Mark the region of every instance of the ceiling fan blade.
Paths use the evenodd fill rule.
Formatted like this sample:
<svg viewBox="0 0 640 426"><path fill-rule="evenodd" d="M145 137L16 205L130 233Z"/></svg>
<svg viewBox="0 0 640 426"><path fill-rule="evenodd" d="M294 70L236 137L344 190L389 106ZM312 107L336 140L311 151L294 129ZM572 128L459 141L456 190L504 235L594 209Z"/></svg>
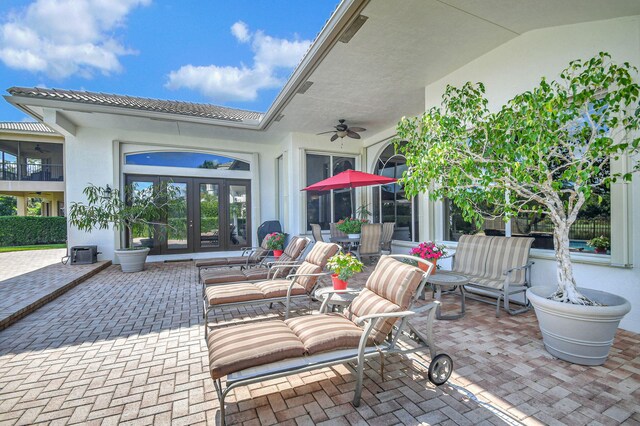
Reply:
<svg viewBox="0 0 640 426"><path fill-rule="evenodd" d="M355 132L361 132L366 131L366 129L361 127L350 127L349 130Z"/></svg>
<svg viewBox="0 0 640 426"><path fill-rule="evenodd" d="M337 131L333 130L331 131L330 131L319 133L316 135L321 135L330 133L334 133Z"/></svg>
<svg viewBox="0 0 640 426"><path fill-rule="evenodd" d="M348 131L347 132L347 136L351 137L349 138L359 139L361 138L360 135L350 130Z"/></svg>
<svg viewBox="0 0 640 426"><path fill-rule="evenodd" d="M334 141L339 137L337 136L339 135L335 134L331 137L330 141L332 142Z"/></svg>

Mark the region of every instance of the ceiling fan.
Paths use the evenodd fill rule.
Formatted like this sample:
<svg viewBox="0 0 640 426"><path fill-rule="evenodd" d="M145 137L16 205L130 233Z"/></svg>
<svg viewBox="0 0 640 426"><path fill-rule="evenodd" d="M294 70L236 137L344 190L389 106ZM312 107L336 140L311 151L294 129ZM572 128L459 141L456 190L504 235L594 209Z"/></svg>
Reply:
<svg viewBox="0 0 640 426"><path fill-rule="evenodd" d="M42 149L39 144L36 144L35 148L33 149L37 152L42 153L47 153L50 151Z"/></svg>
<svg viewBox="0 0 640 426"><path fill-rule="evenodd" d="M333 142L338 138L343 138L346 136L356 139L360 139L362 137L356 132L362 132L367 130L361 127L350 127L345 123L346 119L340 119L338 125L334 126L336 130L328 131L329 132L324 132L317 134L320 135L330 133L334 133L330 140Z"/></svg>

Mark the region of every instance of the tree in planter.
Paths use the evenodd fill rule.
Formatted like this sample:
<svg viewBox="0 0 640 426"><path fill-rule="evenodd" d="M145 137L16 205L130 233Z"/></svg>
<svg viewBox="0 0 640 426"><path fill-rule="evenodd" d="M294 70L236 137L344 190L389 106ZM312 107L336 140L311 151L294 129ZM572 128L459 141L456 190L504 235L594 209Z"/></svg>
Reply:
<svg viewBox="0 0 640 426"><path fill-rule="evenodd" d="M590 59L573 61L561 74L558 81L542 80L538 86L513 98L497 112L489 112L483 84L466 83L462 88L446 87L441 108L433 107L418 118L402 118L397 127L398 139L407 144L396 143L397 148L406 155L408 167L401 181L410 196L429 189L432 199L447 197L462 209L465 219L478 221L482 219L481 205L492 205L507 219L518 213L545 213L554 225L554 246L557 265L558 287L552 298L559 301L580 304L593 304L576 289L569 249L569 231L582 207L598 190L620 179L631 180L631 172L609 173L611 159L639 153L640 140L637 136L640 118L639 96L640 87L632 78L638 71L627 63L613 64L608 53L601 53Z"/></svg>
<svg viewBox="0 0 640 426"><path fill-rule="evenodd" d="M154 191L153 186L140 188L130 185L125 186L123 198L118 189L107 189L90 184L83 191L87 199L87 204L73 202L70 207L68 218L70 224L84 231L91 232L94 228L101 229L108 229L112 224L117 230L127 229L128 241L128 248L133 249L133 227L140 227L148 231L148 235L152 235L155 226L168 226L161 221L165 213L179 198L179 189L172 185L166 185L162 191Z"/></svg>

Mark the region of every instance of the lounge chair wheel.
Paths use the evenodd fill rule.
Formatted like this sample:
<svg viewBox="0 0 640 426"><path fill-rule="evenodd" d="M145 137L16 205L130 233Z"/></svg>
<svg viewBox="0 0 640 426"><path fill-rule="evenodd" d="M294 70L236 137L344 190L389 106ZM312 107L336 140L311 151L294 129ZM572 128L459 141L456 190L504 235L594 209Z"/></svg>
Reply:
<svg viewBox="0 0 640 426"><path fill-rule="evenodd" d="M445 354L437 354L432 360L429 367L428 372L428 377L431 382L437 386L444 385L450 377L452 373L453 367L453 362L451 357Z"/></svg>

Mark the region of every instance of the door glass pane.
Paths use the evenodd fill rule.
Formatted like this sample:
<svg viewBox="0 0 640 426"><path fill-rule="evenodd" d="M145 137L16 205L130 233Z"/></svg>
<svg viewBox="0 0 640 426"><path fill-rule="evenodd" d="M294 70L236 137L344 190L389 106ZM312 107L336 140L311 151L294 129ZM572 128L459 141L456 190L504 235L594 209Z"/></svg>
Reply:
<svg viewBox="0 0 640 426"><path fill-rule="evenodd" d="M215 248L220 247L219 234L219 184L200 184L200 248Z"/></svg>
<svg viewBox="0 0 640 426"><path fill-rule="evenodd" d="M351 217L355 215L353 201L355 198L355 190L346 188L348 189L337 189L333 191L333 207L334 211L333 222L336 222L347 217ZM355 158L351 157L333 157L333 176L338 174L347 170L354 170Z"/></svg>
<svg viewBox="0 0 640 426"><path fill-rule="evenodd" d="M229 246L246 246L248 237L247 230L247 188L243 185L230 185L229 188Z"/></svg>
<svg viewBox="0 0 640 426"><path fill-rule="evenodd" d="M330 192L326 191L323 192L307 191L307 226L310 231L310 224L320 224L322 229L328 230L331 217ZM330 177L331 173L330 164L331 157L324 155L306 154L306 186L310 185Z"/></svg>
<svg viewBox="0 0 640 426"><path fill-rule="evenodd" d="M176 249L184 249L188 248L188 225L187 216L188 212L187 207L187 183L180 183L172 182L167 185L175 190L171 191L172 195L167 212L168 227L167 228L167 247L169 250Z"/></svg>
<svg viewBox="0 0 640 426"><path fill-rule="evenodd" d="M154 230L153 226L148 226L139 224L135 224L132 229L133 239L133 247L145 247L154 248ZM154 192L154 186L153 182L143 181L134 181L130 183L135 194L137 195L143 196L147 194L150 195Z"/></svg>

